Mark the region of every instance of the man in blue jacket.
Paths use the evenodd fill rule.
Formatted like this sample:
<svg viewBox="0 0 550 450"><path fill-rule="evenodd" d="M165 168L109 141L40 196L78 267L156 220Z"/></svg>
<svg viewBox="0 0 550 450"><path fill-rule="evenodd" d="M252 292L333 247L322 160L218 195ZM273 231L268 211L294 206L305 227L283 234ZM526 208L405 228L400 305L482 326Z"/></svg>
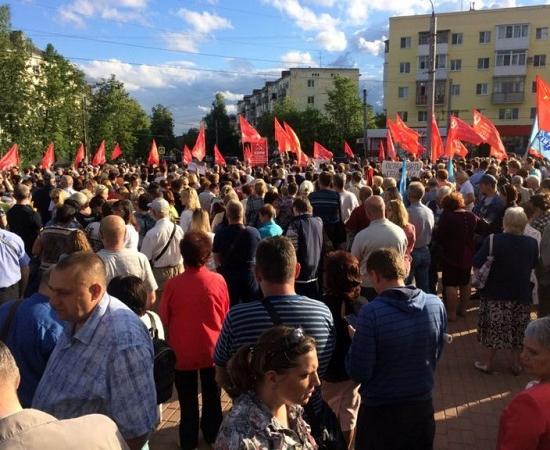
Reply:
<svg viewBox="0 0 550 450"><path fill-rule="evenodd" d="M395 249L382 249L370 253L367 262L367 271L378 296L372 301L361 308L353 338L346 362L347 370L351 378L362 384L362 400L357 425L356 450L432 450L435 431L435 425L432 398L435 366L441 354L447 325L447 318L444 306L437 296L428 294L413 286L406 286L404 282L405 272L402 258Z"/></svg>

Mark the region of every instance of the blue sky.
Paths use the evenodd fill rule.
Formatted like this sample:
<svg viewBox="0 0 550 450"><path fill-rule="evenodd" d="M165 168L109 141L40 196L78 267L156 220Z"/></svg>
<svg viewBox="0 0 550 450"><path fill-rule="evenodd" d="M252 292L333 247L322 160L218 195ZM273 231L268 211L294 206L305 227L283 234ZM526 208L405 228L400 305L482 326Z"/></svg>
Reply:
<svg viewBox="0 0 550 450"><path fill-rule="evenodd" d="M174 113L176 134L196 125L208 109L216 92L224 93L229 111L233 112L238 99L263 85L266 80L276 79L285 68L299 66L329 66L358 67L361 72L361 87L369 90L369 101L379 110L383 105L382 91L383 43L388 33L389 16L427 13L431 5L428 0L125 0L19 0L8 2L12 9L12 26L25 32L39 48L43 48L50 43L85 72L90 83L114 73L149 113L154 104L163 103ZM476 0L476 8L515 6L540 3L532 0ZM434 4L439 12L468 8L469 0L445 0Z"/></svg>

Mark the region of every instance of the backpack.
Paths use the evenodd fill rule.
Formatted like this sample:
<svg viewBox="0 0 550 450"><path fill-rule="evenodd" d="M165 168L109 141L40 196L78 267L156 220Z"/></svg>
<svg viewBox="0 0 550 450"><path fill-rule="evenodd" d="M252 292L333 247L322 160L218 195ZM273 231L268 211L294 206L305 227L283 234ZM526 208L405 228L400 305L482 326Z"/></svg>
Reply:
<svg viewBox="0 0 550 450"><path fill-rule="evenodd" d="M159 338L154 316L150 312L146 312L151 322L151 328L149 331L153 342L154 352L154 378L157 396L157 404L161 404L167 401L172 397L175 372L176 357L175 353L165 340Z"/></svg>

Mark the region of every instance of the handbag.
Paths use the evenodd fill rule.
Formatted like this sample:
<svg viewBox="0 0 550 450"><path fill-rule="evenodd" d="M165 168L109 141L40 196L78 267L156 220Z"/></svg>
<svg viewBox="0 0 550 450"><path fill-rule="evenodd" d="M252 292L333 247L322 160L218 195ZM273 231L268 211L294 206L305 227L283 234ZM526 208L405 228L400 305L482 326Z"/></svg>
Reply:
<svg viewBox="0 0 550 450"><path fill-rule="evenodd" d="M478 289L483 289L487 281L492 265L494 261L493 250L493 242L494 234L489 235L489 254L481 267L473 269L473 273L471 279L471 285Z"/></svg>

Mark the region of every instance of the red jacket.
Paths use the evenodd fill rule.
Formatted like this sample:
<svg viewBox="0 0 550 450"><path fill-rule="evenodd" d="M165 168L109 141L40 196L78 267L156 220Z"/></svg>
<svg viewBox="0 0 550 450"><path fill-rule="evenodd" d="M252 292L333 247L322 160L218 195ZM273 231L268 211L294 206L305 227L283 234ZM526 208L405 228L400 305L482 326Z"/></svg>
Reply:
<svg viewBox="0 0 550 450"><path fill-rule="evenodd" d="M190 370L209 367L213 366L213 358L214 349L230 304L226 282L222 276L217 273L210 271L203 266L199 269L193 268L186 268L185 272L169 280L164 289L160 307L160 316L168 332L168 342L175 352L177 359L176 370Z"/></svg>

